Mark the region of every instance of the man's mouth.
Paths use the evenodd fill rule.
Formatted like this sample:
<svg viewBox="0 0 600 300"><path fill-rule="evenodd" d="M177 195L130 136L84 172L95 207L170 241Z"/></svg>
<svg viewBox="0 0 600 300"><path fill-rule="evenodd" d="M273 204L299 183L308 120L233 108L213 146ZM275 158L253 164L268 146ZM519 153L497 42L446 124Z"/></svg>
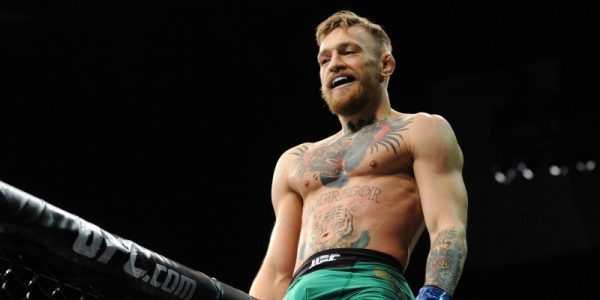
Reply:
<svg viewBox="0 0 600 300"><path fill-rule="evenodd" d="M340 76L333 79L330 85L330 88L333 89L342 85L355 81L355 78L352 76L347 75L349 76Z"/></svg>

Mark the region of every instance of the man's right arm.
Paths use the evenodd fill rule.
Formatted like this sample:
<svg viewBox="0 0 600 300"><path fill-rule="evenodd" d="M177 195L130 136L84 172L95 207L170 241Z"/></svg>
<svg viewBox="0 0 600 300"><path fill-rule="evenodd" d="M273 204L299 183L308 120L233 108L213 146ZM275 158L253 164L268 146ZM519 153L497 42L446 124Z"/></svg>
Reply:
<svg viewBox="0 0 600 300"><path fill-rule="evenodd" d="M290 283L295 264L297 248L301 225L302 201L299 195L291 189L288 183L288 168L291 164L291 157L284 154L279 160L274 172L272 187L272 202L275 214L275 222L266 254L258 273L253 282L249 293L254 297L262 300L273 299L282 299Z"/></svg>

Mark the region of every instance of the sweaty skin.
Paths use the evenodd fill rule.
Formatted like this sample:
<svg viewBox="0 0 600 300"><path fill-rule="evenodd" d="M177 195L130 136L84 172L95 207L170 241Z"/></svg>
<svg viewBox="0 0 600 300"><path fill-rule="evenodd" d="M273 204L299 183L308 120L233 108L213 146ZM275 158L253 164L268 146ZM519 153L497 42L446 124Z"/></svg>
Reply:
<svg viewBox="0 0 600 300"><path fill-rule="evenodd" d="M318 251L334 248L369 248L390 254L406 266L410 247L418 236L418 232L422 229L423 221L417 187L411 165L410 153L405 140L410 138L411 124L414 120L414 115L402 115L398 113L392 118L379 121L374 121L354 132L346 131L318 143L301 145L290 153L295 156L289 181L291 188L297 192L303 200L302 223L295 269L308 257Z"/></svg>
<svg viewBox="0 0 600 300"><path fill-rule="evenodd" d="M318 142L301 144L289 149L281 155L274 170L271 195L275 221L266 255L250 289L250 295L262 299L282 299L291 282L293 274L307 258L318 251L336 248L355 248L376 250L395 257L406 269L412 251L422 232L427 229L431 243L426 265L425 284L435 285L452 294L458 282L467 254L466 236L467 196L462 176L463 156L451 126L443 117L424 113L407 114L392 110L387 92L388 81L395 68L395 61L389 49L383 48L363 26L333 29L322 39L317 59L319 64L322 96L331 112L338 117L342 127L340 131Z"/></svg>

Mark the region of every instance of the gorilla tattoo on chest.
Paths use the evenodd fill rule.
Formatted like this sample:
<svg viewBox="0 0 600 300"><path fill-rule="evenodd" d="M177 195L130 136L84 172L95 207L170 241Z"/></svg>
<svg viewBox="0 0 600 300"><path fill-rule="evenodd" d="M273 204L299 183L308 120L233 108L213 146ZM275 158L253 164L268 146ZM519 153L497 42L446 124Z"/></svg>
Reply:
<svg viewBox="0 0 600 300"><path fill-rule="evenodd" d="M311 172L315 180L319 180L324 185L333 188L341 188L346 184L348 179L347 174L357 168L363 161L368 153L378 152L382 148L389 152L392 151L397 157L397 148L403 139L401 132L409 129L407 125L413 121L411 119L383 120L375 121L374 119L360 122L356 125L350 124L344 134L335 140L315 147L299 146L294 154L298 157L295 162L296 176L302 176L307 172Z"/></svg>

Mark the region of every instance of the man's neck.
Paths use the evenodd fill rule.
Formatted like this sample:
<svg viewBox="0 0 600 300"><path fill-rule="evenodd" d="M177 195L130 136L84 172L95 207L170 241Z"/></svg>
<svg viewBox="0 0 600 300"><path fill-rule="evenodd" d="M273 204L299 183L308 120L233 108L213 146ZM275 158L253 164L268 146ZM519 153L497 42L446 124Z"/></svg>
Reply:
<svg viewBox="0 0 600 300"><path fill-rule="evenodd" d="M374 103L376 107L367 108L360 113L352 116L344 116L338 115L342 128L345 133L354 133L358 131L362 128L371 124L379 120L382 120L388 118L392 112L391 108L389 104L389 100L383 99L386 100L378 103Z"/></svg>
<svg viewBox="0 0 600 300"><path fill-rule="evenodd" d="M344 128L344 132L350 133L354 133L358 131L364 127L374 123L376 121L376 117L374 115L369 118L365 119L359 118L358 120L354 121L349 121Z"/></svg>

